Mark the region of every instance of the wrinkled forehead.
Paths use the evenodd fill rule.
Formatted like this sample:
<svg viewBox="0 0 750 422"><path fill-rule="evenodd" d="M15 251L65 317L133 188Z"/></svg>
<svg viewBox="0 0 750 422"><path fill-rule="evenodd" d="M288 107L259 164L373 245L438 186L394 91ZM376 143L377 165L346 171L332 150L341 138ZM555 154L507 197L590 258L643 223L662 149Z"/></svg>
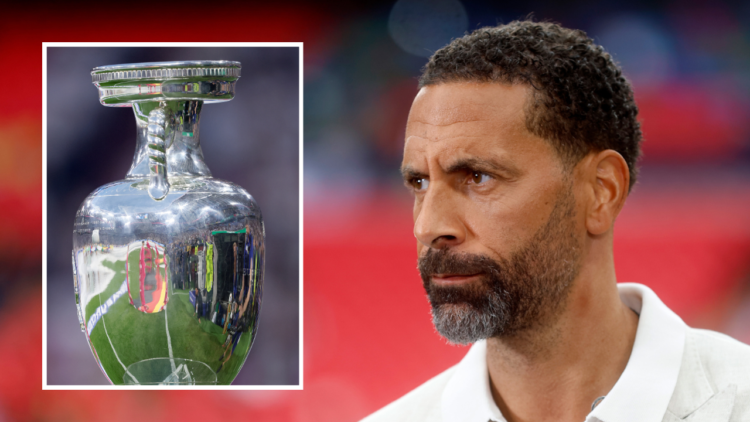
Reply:
<svg viewBox="0 0 750 422"><path fill-rule="evenodd" d="M480 121L501 121L506 123L525 124L525 109L529 95L529 89L527 85L516 84L464 82L454 82L423 87L418 93L414 100L407 124L407 129L421 125L440 127L445 127L460 123L466 123Z"/></svg>
<svg viewBox="0 0 750 422"><path fill-rule="evenodd" d="M514 85L499 83L463 83L448 83L423 87L414 100L407 124L404 154L404 165L415 160L425 159L425 154L441 156L445 159L459 155L470 155L479 156L488 154L509 156L521 156L549 149L548 145L539 145L546 142L529 132L526 127L525 109L529 99L529 87L521 84Z"/></svg>

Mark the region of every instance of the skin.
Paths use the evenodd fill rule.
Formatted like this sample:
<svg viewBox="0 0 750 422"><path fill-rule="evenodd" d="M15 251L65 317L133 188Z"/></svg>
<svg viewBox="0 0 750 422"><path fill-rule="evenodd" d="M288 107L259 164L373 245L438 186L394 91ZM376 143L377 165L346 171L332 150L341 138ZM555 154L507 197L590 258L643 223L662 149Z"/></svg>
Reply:
<svg viewBox="0 0 750 422"><path fill-rule="evenodd" d="M530 133L525 126L525 113L531 87L520 84L453 82L423 87L416 96L408 119L402 171L407 187L414 192L414 232L420 257L430 248L484 254L493 258L506 257L523 246L548 220L559 190L571 183L575 199L575 233L582 248L579 271L562 312L516 335L487 339L487 360L493 398L508 421L580 421L585 419L595 399L608 393L624 370L631 352L637 327L637 315L623 304L617 291L612 246L614 222L628 194L629 173L627 164L617 152L610 150L589 153L572 170L572 183L559 156L549 142ZM441 274L430 279L432 283L466 285L476 281L476 277Z"/></svg>

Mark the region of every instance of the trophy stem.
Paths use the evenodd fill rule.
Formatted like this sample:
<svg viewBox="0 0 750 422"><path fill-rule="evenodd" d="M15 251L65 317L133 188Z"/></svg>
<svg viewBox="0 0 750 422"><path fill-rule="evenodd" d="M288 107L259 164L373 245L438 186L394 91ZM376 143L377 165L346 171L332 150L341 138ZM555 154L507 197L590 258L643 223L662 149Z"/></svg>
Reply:
<svg viewBox="0 0 750 422"><path fill-rule="evenodd" d="M203 101L150 101L133 104L137 127L136 149L132 165L126 177L150 177L152 173L153 160L151 158L158 149L148 146L155 143L149 141L149 117L152 113L163 114L165 121L166 129L163 141L166 163L166 173L163 178L175 176L205 176L210 177L211 173L204 160L200 143L199 130L200 115ZM161 133L152 122L152 132ZM154 115L153 119L160 119ZM153 141L154 135L150 134Z"/></svg>
<svg viewBox="0 0 750 422"><path fill-rule="evenodd" d="M167 175L166 148L171 142L174 133L173 129L174 123L173 115L168 108L166 103L162 102L159 107L151 111L149 114L147 133L149 153L150 178L148 192L152 199L157 200L161 200L165 198L169 191L169 183Z"/></svg>

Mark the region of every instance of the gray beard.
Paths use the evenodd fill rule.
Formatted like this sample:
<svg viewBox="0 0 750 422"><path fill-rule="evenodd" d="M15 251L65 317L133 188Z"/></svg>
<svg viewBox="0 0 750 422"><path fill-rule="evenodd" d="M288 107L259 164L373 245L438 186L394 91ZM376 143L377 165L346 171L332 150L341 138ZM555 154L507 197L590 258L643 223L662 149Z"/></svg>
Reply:
<svg viewBox="0 0 750 422"><path fill-rule="evenodd" d="M581 252L575 226L575 201L571 187L562 190L546 224L521 248L508 259L501 258L496 260L484 255L455 253L448 249L430 249L419 260L419 268L432 310L433 323L437 331L452 344L467 344L492 337L507 337L547 324L554 320L564 311L573 281L578 273ZM480 279L463 286L438 286L431 282L431 275L440 274L481 274Z"/></svg>
<svg viewBox="0 0 750 422"><path fill-rule="evenodd" d="M490 306L478 310L467 305L456 305L444 304L432 308L432 319L437 332L445 338L449 343L465 345L501 334L508 324L508 309L503 301L490 301Z"/></svg>

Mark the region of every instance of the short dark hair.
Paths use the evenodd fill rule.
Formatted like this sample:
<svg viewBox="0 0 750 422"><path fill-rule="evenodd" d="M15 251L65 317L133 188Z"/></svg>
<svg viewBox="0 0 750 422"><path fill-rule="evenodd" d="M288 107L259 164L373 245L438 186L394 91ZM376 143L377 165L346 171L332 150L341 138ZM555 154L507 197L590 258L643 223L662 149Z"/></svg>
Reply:
<svg viewBox="0 0 750 422"><path fill-rule="evenodd" d="M521 83L531 85L533 93L526 110L526 127L532 133L550 141L562 158L564 163L571 168L591 151L614 150L622 155L629 167L631 190L637 178L636 163L640 155L641 131L637 116L638 111L631 87L612 57L582 31L569 29L547 22L515 21L508 24L480 29L455 40L435 53L424 68L419 81L419 87L451 82L499 82L511 84Z"/></svg>

